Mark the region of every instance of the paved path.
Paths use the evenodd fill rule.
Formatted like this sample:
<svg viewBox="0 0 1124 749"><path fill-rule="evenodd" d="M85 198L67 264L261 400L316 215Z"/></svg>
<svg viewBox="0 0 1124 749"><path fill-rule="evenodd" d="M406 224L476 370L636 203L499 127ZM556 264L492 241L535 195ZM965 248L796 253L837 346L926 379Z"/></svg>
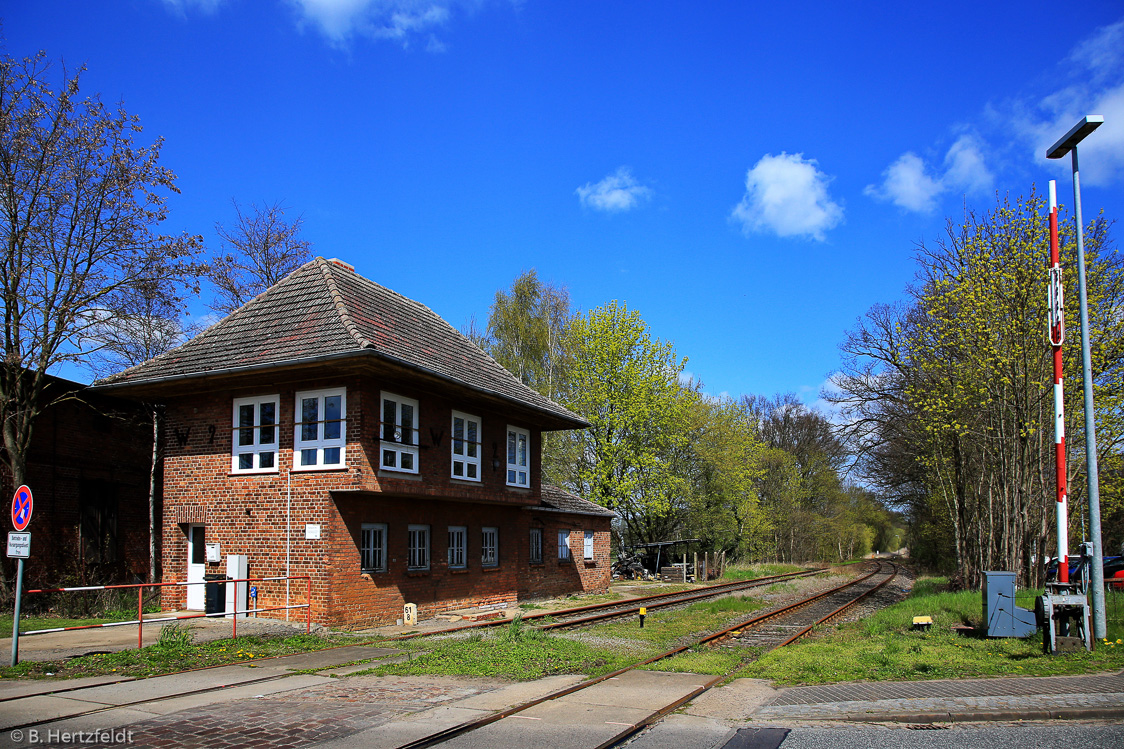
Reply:
<svg viewBox="0 0 1124 749"><path fill-rule="evenodd" d="M1123 673L1062 677L1037 677L844 684L784 689L762 705L753 716L756 721L803 720L889 721L923 722L1074 718L1124 718L1124 677Z"/></svg>
<svg viewBox="0 0 1124 749"><path fill-rule="evenodd" d="M348 674L357 668L338 665L361 659L384 661L396 652L362 645L176 675L117 683L28 681L0 682L0 746L88 745L90 731L111 731L95 743L111 745L131 738L133 745L182 749L193 747L368 747L386 749L545 695L581 681L579 676L561 676L524 683L449 677L379 677ZM700 695L686 708L634 736L629 749L710 749L785 745L788 728L838 724L945 725L962 722L1062 718L1118 720L1124 718L1124 673L1083 676L851 684L774 689L766 682L744 678ZM708 677L641 670L538 706L446 743L452 749L532 745L549 749L581 749L596 745L695 689ZM328 667L314 675L295 671Z"/></svg>

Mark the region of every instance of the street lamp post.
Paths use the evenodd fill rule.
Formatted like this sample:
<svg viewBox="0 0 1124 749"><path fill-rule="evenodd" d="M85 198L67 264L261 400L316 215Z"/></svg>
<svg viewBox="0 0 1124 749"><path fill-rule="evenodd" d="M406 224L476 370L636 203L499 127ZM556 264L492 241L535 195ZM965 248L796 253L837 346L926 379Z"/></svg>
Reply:
<svg viewBox="0 0 1124 749"><path fill-rule="evenodd" d="M1096 638L1103 639L1106 635L1106 617L1099 495L1099 487L1090 345L1090 330L1088 313L1079 170L1077 144L1104 122L1103 115L1090 115L1085 117L1047 151L1046 156L1050 159L1059 159L1071 152L1075 208L1075 214L1082 355L1083 393L1090 534L1093 548L1093 557L1091 574L1093 633Z"/></svg>

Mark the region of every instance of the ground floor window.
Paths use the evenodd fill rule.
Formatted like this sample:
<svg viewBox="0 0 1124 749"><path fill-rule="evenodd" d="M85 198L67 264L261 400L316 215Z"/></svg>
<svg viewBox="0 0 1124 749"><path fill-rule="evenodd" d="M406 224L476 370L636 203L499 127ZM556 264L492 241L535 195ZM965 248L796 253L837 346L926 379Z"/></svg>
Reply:
<svg viewBox="0 0 1124 749"><path fill-rule="evenodd" d="M542 551L542 529L536 528L530 529L529 550L529 560L531 564L543 562Z"/></svg>
<svg viewBox="0 0 1124 749"><path fill-rule="evenodd" d="M113 484L101 481L83 481L79 488L79 505L82 560L87 564L111 563L117 561L117 499Z"/></svg>
<svg viewBox="0 0 1124 749"><path fill-rule="evenodd" d="M449 527L448 532L448 564L450 568L462 568L466 567L466 527Z"/></svg>
<svg viewBox="0 0 1124 749"><path fill-rule="evenodd" d="M570 534L570 530L560 530L558 533L558 558L561 560L570 560L570 555L569 538Z"/></svg>
<svg viewBox="0 0 1124 749"><path fill-rule="evenodd" d="M583 555L585 560L592 560L594 557L594 531L584 531L584 545L583 549L584 553Z"/></svg>
<svg viewBox="0 0 1124 749"><path fill-rule="evenodd" d="M408 570L427 570L429 566L429 537L430 529L428 525L408 525Z"/></svg>
<svg viewBox="0 0 1124 749"><path fill-rule="evenodd" d="M498 563L498 528L492 527L484 527L482 530L482 566L496 566Z"/></svg>
<svg viewBox="0 0 1124 749"><path fill-rule="evenodd" d="M386 524L364 523L361 528L361 568L363 572L381 572L386 571Z"/></svg>

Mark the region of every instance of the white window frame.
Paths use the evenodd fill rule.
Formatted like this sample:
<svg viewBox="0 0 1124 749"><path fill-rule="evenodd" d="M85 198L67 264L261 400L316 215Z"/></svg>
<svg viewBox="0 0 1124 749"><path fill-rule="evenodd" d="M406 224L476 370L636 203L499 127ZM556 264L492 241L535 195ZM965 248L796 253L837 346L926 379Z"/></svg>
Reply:
<svg viewBox="0 0 1124 749"><path fill-rule="evenodd" d="M499 551L498 546L499 538L498 527L482 527L481 532L481 563L483 567L494 567L499 565Z"/></svg>
<svg viewBox="0 0 1124 749"><path fill-rule="evenodd" d="M569 561L572 557L570 547L570 530L558 530L558 558L562 561Z"/></svg>
<svg viewBox="0 0 1124 749"><path fill-rule="evenodd" d="M584 560L589 561L594 559L594 531L588 530L584 531L583 556Z"/></svg>
<svg viewBox="0 0 1124 749"><path fill-rule="evenodd" d="M509 425L507 429L507 439L505 444L507 459L506 484L511 487L530 488L531 439L529 430ZM523 455L523 463L519 462L519 437L524 437L525 447Z"/></svg>
<svg viewBox="0 0 1124 749"><path fill-rule="evenodd" d="M278 473L280 423L279 395L274 395L237 398L233 399L231 465L231 473ZM253 427L240 427L240 411L243 406L253 406ZM274 422L270 424L261 424L261 407L268 404L273 406ZM252 443L244 445L238 445L242 429L249 429L252 436ZM273 437L271 442L262 443L261 438L263 428L272 428ZM240 456L251 455L252 465L249 469L240 467ZM267 455L271 457L273 466L261 467L262 458Z"/></svg>
<svg viewBox="0 0 1124 749"><path fill-rule="evenodd" d="M463 526L448 526L448 565L450 569L465 569L467 566L467 527Z"/></svg>
<svg viewBox="0 0 1124 749"><path fill-rule="evenodd" d="M430 526L410 524L408 528L408 546L407 567L408 571L425 571L430 569Z"/></svg>
<svg viewBox="0 0 1124 749"><path fill-rule="evenodd" d="M295 399L294 428L293 471L305 471L341 468L346 466L347 413L346 408L346 388L333 388L298 392ZM328 421L326 417L325 399L336 396L340 397L340 419ZM317 399L317 421L304 423L303 401L308 399ZM326 451L338 450L338 462L325 463ZM338 424L338 438L324 438L325 433ZM304 439L304 429L307 425L315 430L315 438ZM303 464L305 451L312 452L315 463Z"/></svg>
<svg viewBox="0 0 1124 749"><path fill-rule="evenodd" d="M481 482L482 425L479 417L458 411L453 411L451 419L451 479ZM475 442L469 441L470 423L475 425ZM462 437L458 439L457 434L457 420L462 422ZM459 466L461 473L456 472Z"/></svg>
<svg viewBox="0 0 1124 749"><path fill-rule="evenodd" d="M418 474L418 448L420 429L420 413L417 400L400 396L383 390L380 394L379 409L379 432L380 446L378 462L378 469L384 471L393 471ZM402 405L411 405L413 413L412 426L405 432L402 426ZM390 426L383 421L387 400L395 403L394 421ZM388 465L385 460L388 455L393 456L393 462ZM393 439L385 439L390 434Z"/></svg>
<svg viewBox="0 0 1124 749"><path fill-rule="evenodd" d="M531 528L529 534L529 563L534 564L539 564L543 563L542 546L543 533L541 528Z"/></svg>
<svg viewBox="0 0 1124 749"><path fill-rule="evenodd" d="M362 523L361 527L360 554L361 571L366 573L387 571L387 523Z"/></svg>

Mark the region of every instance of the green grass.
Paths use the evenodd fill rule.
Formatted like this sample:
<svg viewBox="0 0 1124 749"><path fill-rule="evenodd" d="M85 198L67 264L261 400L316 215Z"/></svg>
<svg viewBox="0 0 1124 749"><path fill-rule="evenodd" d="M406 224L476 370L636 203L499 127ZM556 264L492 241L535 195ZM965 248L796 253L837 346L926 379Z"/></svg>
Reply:
<svg viewBox="0 0 1124 749"><path fill-rule="evenodd" d="M683 609L662 611L657 608L647 615L644 628L639 627L639 617L628 620L615 621L583 628L582 632L609 641L618 641L623 648L652 655L689 642L693 636L716 629L723 623L734 623L746 613L762 608L766 602L744 595L697 602Z"/></svg>
<svg viewBox="0 0 1124 749"><path fill-rule="evenodd" d="M99 617L75 618L64 617L53 615L44 616L40 615L21 616L20 631L24 632L42 629L100 624L123 621L136 621L136 607L128 609L102 611L103 616ZM11 613L0 614L0 637L10 637L12 633L12 617ZM144 608L144 613L157 613L162 609L157 605L149 605Z"/></svg>
<svg viewBox="0 0 1124 749"><path fill-rule="evenodd" d="M787 564L748 564L736 563L726 566L722 579L731 581L748 580L769 576L804 571L806 568Z"/></svg>
<svg viewBox="0 0 1124 749"><path fill-rule="evenodd" d="M158 643L139 650L133 649L118 652L83 656L62 661L24 661L16 666L0 668L0 678L38 678L51 674L58 679L100 675L118 675L142 678L189 669L233 663L250 663L267 657L319 650L340 645L365 644L369 642L351 637L340 639L302 634L282 638L254 636L197 643L192 642L189 631L170 626L165 627Z"/></svg>
<svg viewBox="0 0 1124 749"><path fill-rule="evenodd" d="M397 675L449 675L504 678L518 681L536 679L551 675L577 673L599 675L627 665L630 660L626 654L591 647L582 643L551 635L524 625L517 618L508 627L483 633L477 632L465 638L449 638L421 643L414 641L401 644L409 649L426 649L406 662L381 666L354 674Z"/></svg>
<svg viewBox="0 0 1124 749"><path fill-rule="evenodd" d="M656 610L645 618L645 628L640 627L638 618L586 627L577 632L558 635L536 629L517 618L506 628L474 633L467 637L419 638L398 645L419 654L406 662L381 666L361 673L384 675L447 675L499 677L517 680L527 680L555 674L578 673L594 676L615 670L643 658L668 650L700 633L713 630L723 622L732 622L763 606L765 602L746 596L729 596L721 599L697 602L681 610L662 612ZM652 669L723 673L722 664L734 669L741 663L740 657L729 658L716 651L700 650L652 665Z"/></svg>
<svg viewBox="0 0 1124 749"><path fill-rule="evenodd" d="M1041 633L1026 639L1005 638L983 639L958 635L949 629L954 626L979 626L982 615L980 592L943 592L944 578L918 578L910 597L861 621L825 629L818 638L804 640L782 650L771 652L738 671L738 676L771 679L780 684L821 684L841 681L923 679L1027 675L1058 675L1124 668L1124 643L1100 643L1095 651L1051 656L1042 654ZM932 615L934 623L928 632L912 631L912 618L919 615ZM1036 591L1020 591L1017 597L1019 605L1032 609ZM1120 622L1117 618L1109 629L1111 635L1119 632Z"/></svg>
<svg viewBox="0 0 1124 749"><path fill-rule="evenodd" d="M74 626L90 625L135 619L136 615L135 610L131 615L113 616L106 618L72 619L68 618L35 616L29 617L21 617L20 628L21 633L34 630ZM10 613L4 616L0 616L0 636L11 637L12 633L12 617Z"/></svg>

